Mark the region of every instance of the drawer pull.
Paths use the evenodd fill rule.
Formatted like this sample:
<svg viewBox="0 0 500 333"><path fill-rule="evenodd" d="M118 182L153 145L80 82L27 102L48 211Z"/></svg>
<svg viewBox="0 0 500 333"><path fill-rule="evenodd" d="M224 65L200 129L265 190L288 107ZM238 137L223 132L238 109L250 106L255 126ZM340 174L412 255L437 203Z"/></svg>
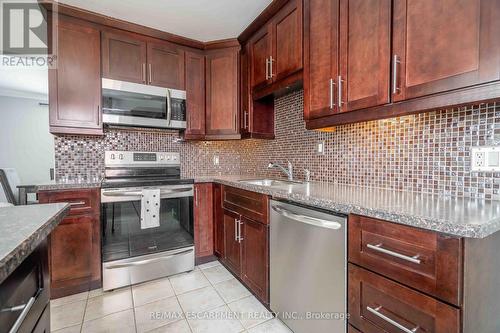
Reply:
<svg viewBox="0 0 500 333"><path fill-rule="evenodd" d="M70 206L74 207L72 206L79 206L84 205L87 203L84 201L80 201L76 202L72 202L71 201Z"/></svg>
<svg viewBox="0 0 500 333"><path fill-rule="evenodd" d="M416 255L412 257L405 255L386 249L382 247L382 243L375 245L371 244L367 244L367 247L375 251L376 251L401 259L417 264L421 264L421 260L417 258L421 255Z"/></svg>
<svg viewBox="0 0 500 333"><path fill-rule="evenodd" d="M421 327L417 326L413 329L409 329L400 324L394 320L386 316L379 312L382 307L383 306L378 306L377 308L373 308L369 306L366 307L367 310L381 319L387 322L401 330L406 333L415 333Z"/></svg>

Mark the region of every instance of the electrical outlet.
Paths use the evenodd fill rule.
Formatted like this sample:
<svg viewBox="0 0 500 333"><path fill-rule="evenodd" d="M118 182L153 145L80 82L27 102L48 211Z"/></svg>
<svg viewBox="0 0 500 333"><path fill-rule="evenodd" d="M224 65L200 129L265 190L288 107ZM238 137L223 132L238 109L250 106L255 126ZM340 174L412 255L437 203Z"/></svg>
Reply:
<svg viewBox="0 0 500 333"><path fill-rule="evenodd" d="M317 154L322 155L326 154L325 153L326 148L325 145L325 141L323 140L319 141L318 140L317 147Z"/></svg>
<svg viewBox="0 0 500 333"><path fill-rule="evenodd" d="M218 155L214 155L213 160L214 165L217 166L218 166L220 161L219 162L219 157Z"/></svg>
<svg viewBox="0 0 500 333"><path fill-rule="evenodd" d="M471 152L471 167L472 171L494 172L500 171L500 147L490 146L478 146L476 147L472 147Z"/></svg>

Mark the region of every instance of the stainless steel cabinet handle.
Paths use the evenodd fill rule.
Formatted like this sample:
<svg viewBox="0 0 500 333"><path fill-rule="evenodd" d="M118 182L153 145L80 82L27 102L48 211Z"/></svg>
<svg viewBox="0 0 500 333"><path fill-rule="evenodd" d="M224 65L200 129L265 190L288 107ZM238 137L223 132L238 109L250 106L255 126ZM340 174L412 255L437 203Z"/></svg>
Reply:
<svg viewBox="0 0 500 333"><path fill-rule="evenodd" d="M77 206L84 205L87 203L84 201L79 201L77 202L70 202L70 206Z"/></svg>
<svg viewBox="0 0 500 333"><path fill-rule="evenodd" d="M265 67L266 66L265 70L266 76L266 80L269 80L269 60L270 59L266 58L266 63Z"/></svg>
<svg viewBox="0 0 500 333"><path fill-rule="evenodd" d="M272 57L271 55L270 57L270 61L269 59L270 67L270 78L273 78L274 74L273 73L273 62L275 61Z"/></svg>
<svg viewBox="0 0 500 333"><path fill-rule="evenodd" d="M169 89L168 88L166 93L167 111L167 124L170 125L171 121L171 94Z"/></svg>
<svg viewBox="0 0 500 333"><path fill-rule="evenodd" d="M17 333L22 324L32 307L35 302L36 298L37 297L33 296L29 300L25 305L22 305L22 312L16 320L13 325L9 331L9 333ZM17 310L15 311L17 311L21 310L21 308Z"/></svg>
<svg viewBox="0 0 500 333"><path fill-rule="evenodd" d="M247 121L248 113L247 111L244 111L244 120L243 118L244 124L244 129L247 129L248 123Z"/></svg>
<svg viewBox="0 0 500 333"><path fill-rule="evenodd" d="M187 254L193 252L193 249L188 249L190 250L185 250L169 255L156 258L142 260L133 262L121 263L116 264L106 267L108 269L113 269L129 267L134 266L139 266L160 261L171 258L176 256L181 255Z"/></svg>
<svg viewBox="0 0 500 333"><path fill-rule="evenodd" d="M372 244L367 244L367 247L375 251L376 251L401 259L417 264L421 264L421 260L419 259L420 255L416 255L412 257L405 255L386 249L382 247L382 243L374 245Z"/></svg>
<svg viewBox="0 0 500 333"><path fill-rule="evenodd" d="M236 219L234 219L234 223L235 223L234 227L235 231L235 241L238 241L238 233L239 235L238 231L239 221Z"/></svg>
<svg viewBox="0 0 500 333"><path fill-rule="evenodd" d="M198 189L199 188L195 187L195 206L198 207Z"/></svg>
<svg viewBox="0 0 500 333"><path fill-rule="evenodd" d="M143 63L142 66L142 80L145 84L146 82L146 63Z"/></svg>
<svg viewBox="0 0 500 333"><path fill-rule="evenodd" d="M241 237L242 231L242 227L241 227L243 224L244 223L240 220L238 220L239 229L238 230L238 241L240 244L243 239L242 235Z"/></svg>
<svg viewBox="0 0 500 333"><path fill-rule="evenodd" d="M381 319L387 322L396 327L402 331L406 333L415 333L420 327L418 326L412 329L409 329L400 324L394 320L386 316L379 312L379 310L383 307L381 306L376 307L378 308L373 308L367 305L366 309Z"/></svg>
<svg viewBox="0 0 500 333"><path fill-rule="evenodd" d="M339 108L342 107L343 102L342 99L342 83L345 81L343 81L341 76L338 76L338 106Z"/></svg>
<svg viewBox="0 0 500 333"><path fill-rule="evenodd" d="M294 213L280 206L272 206L272 209L281 215L294 220L312 225L324 228L332 229L336 230L341 228L342 226L340 223L333 221L322 219L317 218Z"/></svg>
<svg viewBox="0 0 500 333"><path fill-rule="evenodd" d="M393 58L393 69L392 88L392 94L398 94L400 91L400 89L397 84L398 76L397 69L398 71L398 66L400 63L400 61L397 55L394 55Z"/></svg>
<svg viewBox="0 0 500 333"><path fill-rule="evenodd" d="M152 64L150 63L148 64L149 70L149 75L148 73L149 79L149 84L153 83L152 82Z"/></svg>
<svg viewBox="0 0 500 333"><path fill-rule="evenodd" d="M333 109L334 105L335 107L334 98L334 90L335 82L333 78L332 77L329 81L329 85L330 103L330 109Z"/></svg>

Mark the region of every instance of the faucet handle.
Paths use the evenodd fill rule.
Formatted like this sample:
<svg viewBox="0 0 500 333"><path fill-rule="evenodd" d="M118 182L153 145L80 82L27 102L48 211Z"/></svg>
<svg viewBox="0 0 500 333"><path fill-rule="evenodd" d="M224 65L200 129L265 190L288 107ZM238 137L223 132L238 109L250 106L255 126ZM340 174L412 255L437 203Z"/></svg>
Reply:
<svg viewBox="0 0 500 333"><path fill-rule="evenodd" d="M305 180L306 182L310 182L310 179L311 173L309 169L304 169L305 176Z"/></svg>

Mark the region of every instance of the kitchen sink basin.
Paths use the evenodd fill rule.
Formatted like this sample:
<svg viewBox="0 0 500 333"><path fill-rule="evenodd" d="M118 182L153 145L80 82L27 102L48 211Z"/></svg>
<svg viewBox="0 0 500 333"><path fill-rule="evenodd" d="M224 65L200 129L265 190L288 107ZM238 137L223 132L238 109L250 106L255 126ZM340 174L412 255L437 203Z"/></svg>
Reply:
<svg viewBox="0 0 500 333"><path fill-rule="evenodd" d="M279 180L269 179L253 179L251 180L239 180L239 182L253 185L264 186L270 186L268 187L277 186L282 186L295 185L302 184L302 182L298 181Z"/></svg>

